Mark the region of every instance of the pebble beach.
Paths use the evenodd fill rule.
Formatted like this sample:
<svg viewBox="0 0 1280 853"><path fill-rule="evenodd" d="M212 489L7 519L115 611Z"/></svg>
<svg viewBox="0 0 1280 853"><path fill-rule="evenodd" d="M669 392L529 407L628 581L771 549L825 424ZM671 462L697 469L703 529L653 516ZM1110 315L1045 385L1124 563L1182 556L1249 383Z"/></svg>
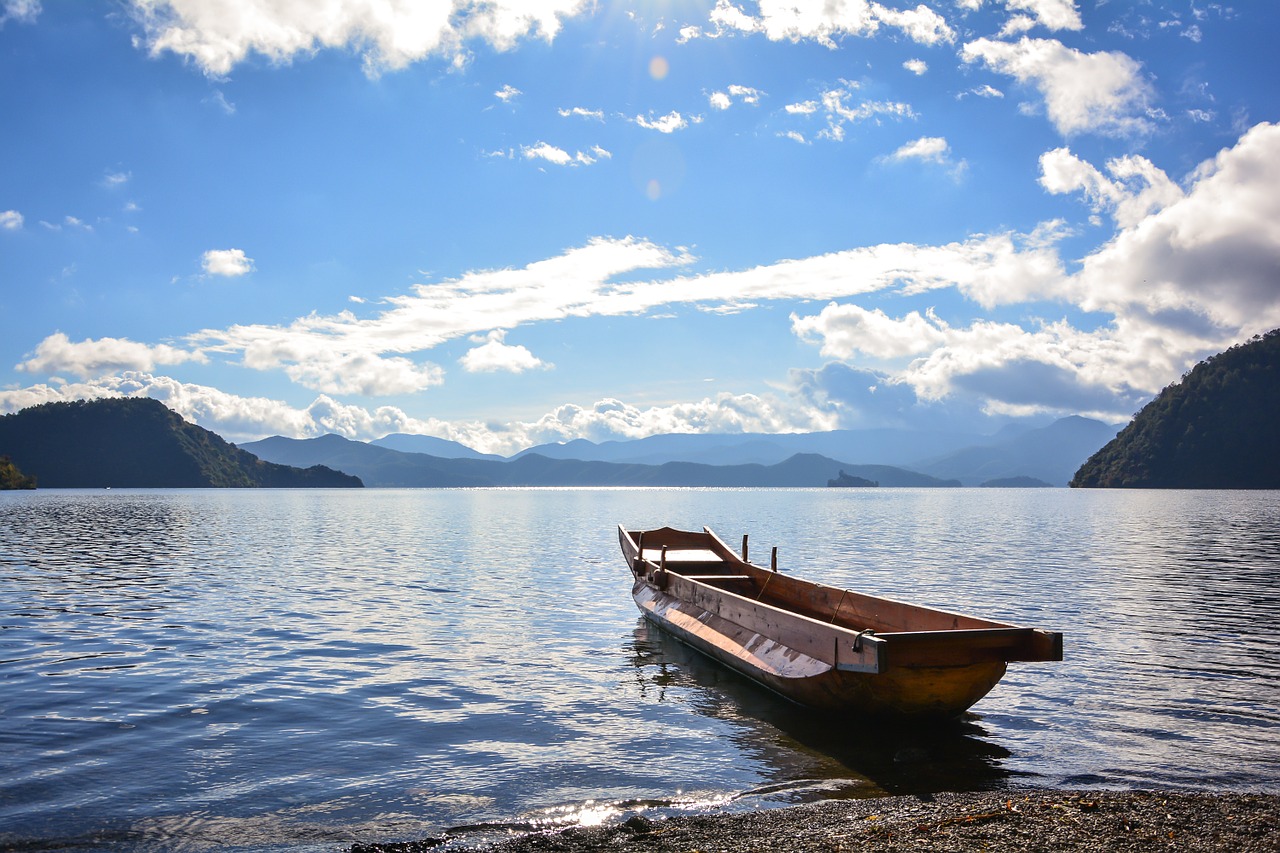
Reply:
<svg viewBox="0 0 1280 853"><path fill-rule="evenodd" d="M1070 791L1043 790L940 794L926 798L906 797L832 801L739 814L678 816L654 821L638 814L616 825L523 835L481 846L460 846L447 835L408 843L356 845L351 853L412 853L441 848L502 853L629 851L662 853L836 853L840 851L967 851L985 850L1058 851L1220 851L1272 853L1280 847L1280 795L1267 793L1225 793Z"/></svg>

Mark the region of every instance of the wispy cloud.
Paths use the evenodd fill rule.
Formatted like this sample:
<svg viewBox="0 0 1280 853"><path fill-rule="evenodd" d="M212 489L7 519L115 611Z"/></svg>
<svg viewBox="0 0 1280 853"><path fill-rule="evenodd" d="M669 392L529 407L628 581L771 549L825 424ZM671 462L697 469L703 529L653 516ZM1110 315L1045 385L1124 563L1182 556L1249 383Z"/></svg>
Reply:
<svg viewBox="0 0 1280 853"><path fill-rule="evenodd" d="M802 116L822 115L826 121L826 127L818 132L819 137L839 142L845 139L847 126L868 121L878 121L885 118L897 120L915 118L915 112L909 104L901 102L859 99L856 94L860 87L857 82L840 79L840 85L824 90L819 98L785 105L784 110L788 114Z"/></svg>
<svg viewBox="0 0 1280 853"><path fill-rule="evenodd" d="M603 110L591 110L581 107L574 107L572 108L562 108L558 110L558 114L562 117L579 117L604 122Z"/></svg>
<svg viewBox="0 0 1280 853"><path fill-rule="evenodd" d="M505 103L509 103L516 98L523 94L521 90L509 84L503 86L498 90L493 93L495 97Z"/></svg>

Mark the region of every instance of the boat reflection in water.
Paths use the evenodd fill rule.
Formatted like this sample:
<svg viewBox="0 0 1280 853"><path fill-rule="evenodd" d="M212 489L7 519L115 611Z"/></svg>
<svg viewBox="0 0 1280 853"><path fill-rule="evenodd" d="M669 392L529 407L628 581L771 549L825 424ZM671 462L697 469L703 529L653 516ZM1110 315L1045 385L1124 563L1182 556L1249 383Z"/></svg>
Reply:
<svg viewBox="0 0 1280 853"><path fill-rule="evenodd" d="M1011 775L1001 764L1011 753L984 739L988 734L975 714L926 725L898 725L879 719L860 725L851 718L807 709L769 691L740 674L723 667L641 618L636 625L629 649L640 694L653 702L683 705L698 714L724 722L724 735L740 749L745 759L759 765L773 783L747 794L783 805L825 799L865 798L889 795L925 796L944 791L990 790L1005 787Z"/></svg>

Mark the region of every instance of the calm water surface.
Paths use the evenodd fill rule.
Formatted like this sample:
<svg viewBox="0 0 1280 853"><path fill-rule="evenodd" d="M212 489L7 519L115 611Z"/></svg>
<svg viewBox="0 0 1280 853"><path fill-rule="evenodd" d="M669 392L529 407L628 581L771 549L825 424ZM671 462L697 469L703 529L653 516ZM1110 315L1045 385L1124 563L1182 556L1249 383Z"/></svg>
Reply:
<svg viewBox="0 0 1280 853"><path fill-rule="evenodd" d="M823 798L1034 786L1280 790L1280 493L1017 490L533 490L139 491L0 493L0 848L89 850L337 850L355 841L411 840L466 826L471 839L563 822L599 822L630 813L758 808ZM781 569L839 586L1066 632L1066 661L1017 665L958 725L898 732L811 715L728 673L646 626L632 603L614 532L616 525L711 527L732 543L749 532L757 556L779 545Z"/></svg>

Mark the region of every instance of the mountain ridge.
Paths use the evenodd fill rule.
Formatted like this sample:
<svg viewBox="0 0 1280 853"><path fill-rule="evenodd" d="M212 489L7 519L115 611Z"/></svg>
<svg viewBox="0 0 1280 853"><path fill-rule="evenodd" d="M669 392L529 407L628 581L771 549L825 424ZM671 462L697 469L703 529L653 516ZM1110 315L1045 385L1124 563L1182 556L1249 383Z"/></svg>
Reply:
<svg viewBox="0 0 1280 853"><path fill-rule="evenodd" d="M96 400L46 403L0 417L0 452L44 488L360 487L359 478L320 466L300 469L264 461L222 439L219 435L190 423L158 401L150 398L101 398Z"/></svg>
<svg viewBox="0 0 1280 853"><path fill-rule="evenodd" d="M851 474L879 481L884 486L960 486L960 482L886 465L853 465L816 454L796 454L775 464L714 465L676 460L657 465L554 458L530 452L500 461L484 459L448 459L422 454L401 452L329 435L314 439L293 439L277 436L241 446L264 459L287 464L322 464L359 475L367 485L384 487L609 486L720 487L823 487L842 468Z"/></svg>
<svg viewBox="0 0 1280 853"><path fill-rule="evenodd" d="M1085 461L1070 482L1074 488L1280 489L1280 328L1230 348L1195 365L1181 380L1166 387L1134 417L1121 433Z"/></svg>

